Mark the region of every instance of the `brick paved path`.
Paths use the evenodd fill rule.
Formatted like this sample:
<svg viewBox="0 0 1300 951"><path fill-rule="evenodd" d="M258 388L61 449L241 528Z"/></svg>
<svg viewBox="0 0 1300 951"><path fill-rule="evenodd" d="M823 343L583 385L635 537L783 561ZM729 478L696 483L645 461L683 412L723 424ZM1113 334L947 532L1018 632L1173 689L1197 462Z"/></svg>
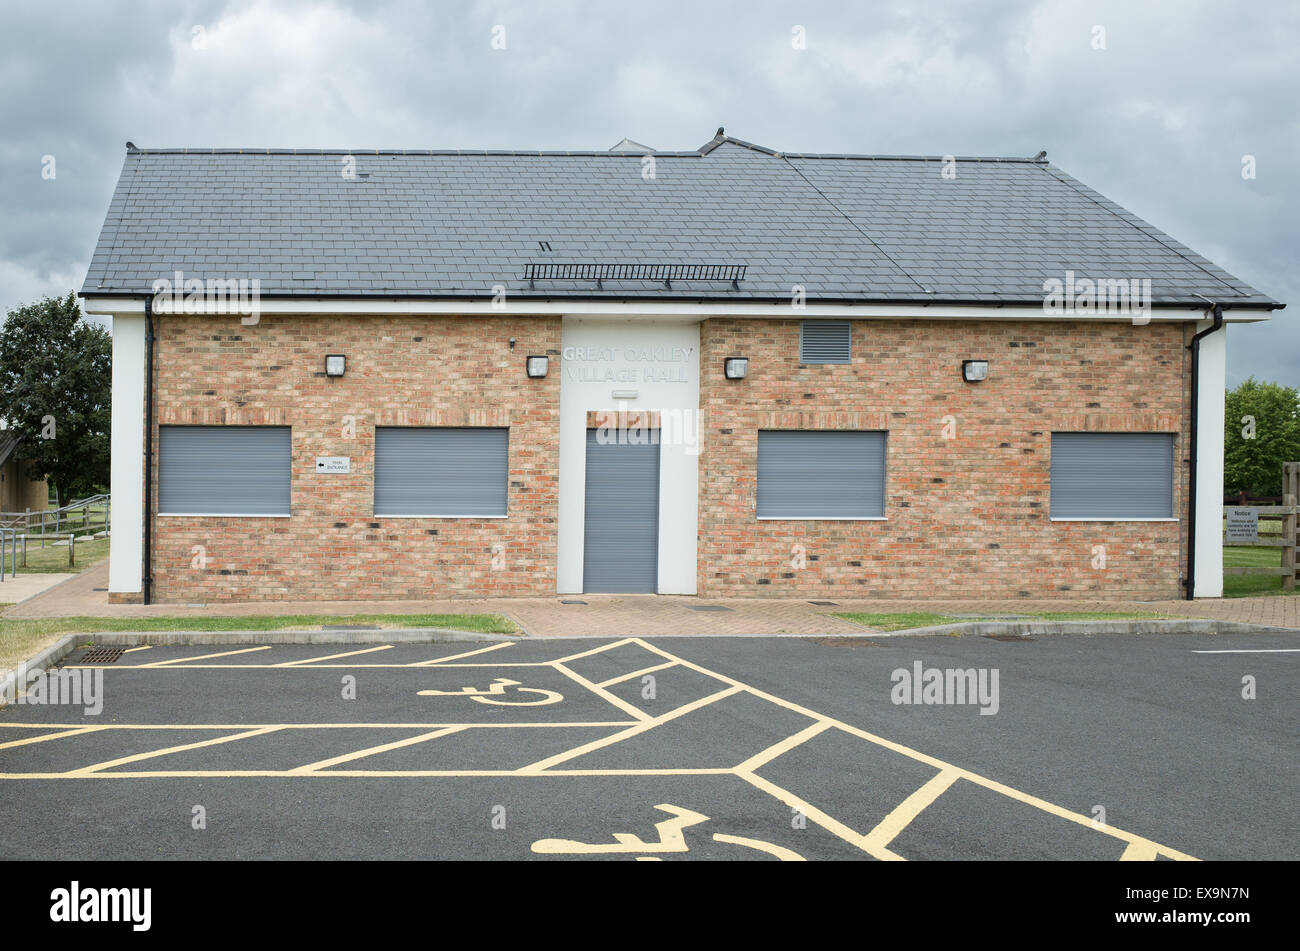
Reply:
<svg viewBox="0 0 1300 951"><path fill-rule="evenodd" d="M857 611L874 613L923 612L990 615L1047 612L1137 612L1172 617L1196 617L1300 629L1300 595L1194 601L952 600L903 601L834 599L835 607L815 605L804 599L698 599L691 597L640 595L580 595L549 598L437 600L424 601L270 602L205 605L110 605L106 590L109 570L105 561L7 611L6 618L77 616L116 617L193 616L239 616L285 614L330 615L393 613L502 613L512 618L533 636L719 634L776 634L861 633L864 628L830 616L831 612ZM696 610L709 607L726 607L726 611ZM586 604L562 604L562 600L579 600Z"/></svg>

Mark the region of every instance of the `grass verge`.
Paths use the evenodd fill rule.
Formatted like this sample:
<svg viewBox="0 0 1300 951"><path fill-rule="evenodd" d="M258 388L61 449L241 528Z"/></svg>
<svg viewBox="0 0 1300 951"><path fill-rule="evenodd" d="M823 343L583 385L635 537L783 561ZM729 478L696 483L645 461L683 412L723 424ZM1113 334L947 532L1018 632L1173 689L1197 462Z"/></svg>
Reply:
<svg viewBox="0 0 1300 951"><path fill-rule="evenodd" d="M848 612L834 614L833 616L882 631L899 631L946 624L970 622L981 620L981 618L963 617L926 612L881 613ZM1027 613L1022 616L1026 620L1071 621L1082 620L1121 620L1158 618L1168 616L1156 613L1058 612ZM991 615L986 619L993 620L1002 619L1006 615Z"/></svg>
<svg viewBox="0 0 1300 951"><path fill-rule="evenodd" d="M1276 576L1224 576L1223 597L1240 597L1300 594L1300 586L1289 592L1282 591L1283 578ZM1281 563L1280 549L1248 546L1225 546L1224 551L1224 567L1278 567Z"/></svg>
<svg viewBox="0 0 1300 951"><path fill-rule="evenodd" d="M325 625L377 625L382 628L434 627L481 633L517 634L519 629L507 617L494 614L410 614L406 615L348 615L342 616L296 615L234 617L178 617L110 618L78 617L0 620L0 670L8 669L67 634L121 631L268 631L290 628L316 631Z"/></svg>
<svg viewBox="0 0 1300 951"><path fill-rule="evenodd" d="M59 543L49 542L43 550L38 543L28 540L26 565L19 563L18 574L33 573L77 573L107 557L109 553L110 540L106 538L77 543L75 547L75 566L68 567L68 550L66 538Z"/></svg>

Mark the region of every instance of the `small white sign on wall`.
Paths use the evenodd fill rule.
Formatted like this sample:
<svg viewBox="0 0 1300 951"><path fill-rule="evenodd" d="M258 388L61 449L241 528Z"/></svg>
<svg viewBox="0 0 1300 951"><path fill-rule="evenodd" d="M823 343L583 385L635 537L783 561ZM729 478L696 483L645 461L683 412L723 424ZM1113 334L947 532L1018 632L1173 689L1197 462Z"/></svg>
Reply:
<svg viewBox="0 0 1300 951"><path fill-rule="evenodd" d="M316 456L316 462L315 471L319 473L350 473L350 457Z"/></svg>
<svg viewBox="0 0 1300 951"><path fill-rule="evenodd" d="M1226 507L1227 516L1225 540L1228 543L1252 543L1258 541L1258 509L1253 507L1238 507Z"/></svg>

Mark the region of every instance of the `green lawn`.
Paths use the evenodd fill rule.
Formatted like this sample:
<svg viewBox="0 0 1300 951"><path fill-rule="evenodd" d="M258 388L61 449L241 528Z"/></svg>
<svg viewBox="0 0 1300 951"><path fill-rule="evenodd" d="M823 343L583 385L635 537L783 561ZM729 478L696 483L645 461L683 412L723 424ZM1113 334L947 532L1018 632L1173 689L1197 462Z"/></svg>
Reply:
<svg viewBox="0 0 1300 951"><path fill-rule="evenodd" d="M1225 576L1223 597L1242 597L1267 595L1300 594L1300 590L1283 592L1281 577ZM1281 549L1243 546L1224 546L1224 567L1279 567L1281 563Z"/></svg>
<svg viewBox="0 0 1300 951"><path fill-rule="evenodd" d="M893 613L874 613L851 612L847 613L836 613L832 616L879 630L895 631L947 624L977 621L977 618L959 617L927 612ZM1027 613L1025 619L1057 621L1092 620L1112 620L1156 618L1166 616L1156 613L1055 612Z"/></svg>
<svg viewBox="0 0 1300 951"><path fill-rule="evenodd" d="M315 630L325 625L358 624L376 625L382 628L430 627L482 633L517 634L519 629L508 618L493 614L431 614L385 615L370 614L341 616L297 615L235 617L181 617L109 618L81 617L0 620L0 671L10 667L66 634L120 631L268 631L288 628Z"/></svg>
<svg viewBox="0 0 1300 951"><path fill-rule="evenodd" d="M78 572L108 556L110 542L108 538L76 543L75 550L75 567L68 567L68 548L66 538L57 543L49 542L43 550L38 542L28 541L26 567L22 566L20 545L18 573L57 573Z"/></svg>

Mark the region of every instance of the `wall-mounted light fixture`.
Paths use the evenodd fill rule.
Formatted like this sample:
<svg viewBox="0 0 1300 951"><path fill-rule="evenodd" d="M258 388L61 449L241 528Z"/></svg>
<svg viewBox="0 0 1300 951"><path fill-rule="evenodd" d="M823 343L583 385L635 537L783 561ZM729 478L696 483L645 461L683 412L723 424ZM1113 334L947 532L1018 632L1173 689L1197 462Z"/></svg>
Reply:
<svg viewBox="0 0 1300 951"><path fill-rule="evenodd" d="M346 360L345 355L339 354L330 354L325 357L325 372L328 377L341 377L345 374L346 364Z"/></svg>
<svg viewBox="0 0 1300 951"><path fill-rule="evenodd" d="M963 379L969 383L984 381L988 377L989 363L987 360L965 360L962 364L962 371Z"/></svg>
<svg viewBox="0 0 1300 951"><path fill-rule="evenodd" d="M547 377L549 361L548 356L542 355L529 355L526 360L526 370L528 378L537 379Z"/></svg>
<svg viewBox="0 0 1300 951"><path fill-rule="evenodd" d="M747 376L748 357L727 357L724 361L724 374L726 379L735 380L743 379Z"/></svg>

